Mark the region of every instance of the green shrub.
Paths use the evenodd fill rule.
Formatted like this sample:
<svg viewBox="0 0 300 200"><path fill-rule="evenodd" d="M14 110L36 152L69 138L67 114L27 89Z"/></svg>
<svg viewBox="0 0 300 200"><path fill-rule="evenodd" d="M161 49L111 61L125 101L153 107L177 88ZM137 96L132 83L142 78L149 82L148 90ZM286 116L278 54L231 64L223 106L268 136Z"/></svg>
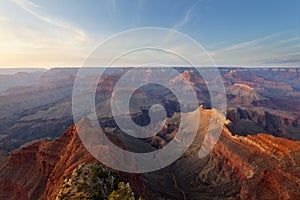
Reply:
<svg viewBox="0 0 300 200"><path fill-rule="evenodd" d="M118 189L113 191L108 197L108 200L133 200L135 199L132 194L132 190L129 185L125 184L124 182L120 182L118 185ZM139 199L140 200L142 200L141 196Z"/></svg>

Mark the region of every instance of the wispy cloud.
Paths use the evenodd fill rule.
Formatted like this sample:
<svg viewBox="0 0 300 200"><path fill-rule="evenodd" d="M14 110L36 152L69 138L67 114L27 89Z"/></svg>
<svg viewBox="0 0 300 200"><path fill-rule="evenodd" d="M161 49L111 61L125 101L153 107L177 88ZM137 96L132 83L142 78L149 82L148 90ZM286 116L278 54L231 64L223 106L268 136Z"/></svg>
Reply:
<svg viewBox="0 0 300 200"><path fill-rule="evenodd" d="M117 9L117 1L115 0L110 0L111 9L114 14L116 13Z"/></svg>
<svg viewBox="0 0 300 200"><path fill-rule="evenodd" d="M187 23L188 23L193 16L195 10L199 3L203 1L202 0L198 0L197 2L193 4L185 14L182 19L173 26L172 29L177 30L178 30L182 27Z"/></svg>
<svg viewBox="0 0 300 200"><path fill-rule="evenodd" d="M296 54L285 55L280 57L270 59L262 61L265 64L282 64L287 65L285 64L292 65L298 65L299 67L300 63L300 53L296 53Z"/></svg>
<svg viewBox="0 0 300 200"><path fill-rule="evenodd" d="M212 56L216 63L224 64L245 65L262 65L275 64L292 65L299 64L299 60L297 56L300 51L296 49L298 38L293 35L293 32L287 31L277 33L268 35L263 37L257 38L252 40L231 45L210 52L208 53Z"/></svg>
<svg viewBox="0 0 300 200"><path fill-rule="evenodd" d="M230 51L234 51L243 49L251 47L256 46L256 45L268 40L273 39L281 35L284 32L279 32L281 33L277 33L265 36L261 38L259 38L249 41L236 44L232 45L228 47L226 47L222 49L217 50L217 52Z"/></svg>
<svg viewBox="0 0 300 200"><path fill-rule="evenodd" d="M40 8L40 6L36 4L29 0L10 0L14 3L26 11L30 14L39 19L51 25L55 26L64 30L70 33L71 34L75 35L75 37L79 40L83 41L87 41L90 39L89 38L86 33L82 30L71 25L63 21L49 17L45 15L41 14L36 10Z"/></svg>
<svg viewBox="0 0 300 200"><path fill-rule="evenodd" d="M300 37L291 37L293 38L289 38L284 40L281 40L277 43L279 44L283 44L297 41L300 42Z"/></svg>
<svg viewBox="0 0 300 200"><path fill-rule="evenodd" d="M48 14L45 13L44 7L28 0L10 0L16 5L23 9L25 14L34 17L34 20L24 23L15 16L11 19L7 19L4 24L0 18L0 53L1 55L0 66L38 66L36 67L45 66L79 65L93 46L93 39L83 30L70 23L60 19L52 17Z"/></svg>
<svg viewBox="0 0 300 200"><path fill-rule="evenodd" d="M294 48L299 48L298 50L300 51L300 42L299 43L291 47Z"/></svg>
<svg viewBox="0 0 300 200"><path fill-rule="evenodd" d="M136 4L136 18L135 16L133 26L135 27L139 25L142 19L143 10L145 2L145 0L138 0Z"/></svg>
<svg viewBox="0 0 300 200"><path fill-rule="evenodd" d="M0 21L7 21L7 18L2 16L0 16Z"/></svg>
<svg viewBox="0 0 300 200"><path fill-rule="evenodd" d="M109 17L112 22L115 17L117 13L118 9L118 4L117 0L106 0L105 2L104 0L104 5L105 5L108 12L108 17Z"/></svg>

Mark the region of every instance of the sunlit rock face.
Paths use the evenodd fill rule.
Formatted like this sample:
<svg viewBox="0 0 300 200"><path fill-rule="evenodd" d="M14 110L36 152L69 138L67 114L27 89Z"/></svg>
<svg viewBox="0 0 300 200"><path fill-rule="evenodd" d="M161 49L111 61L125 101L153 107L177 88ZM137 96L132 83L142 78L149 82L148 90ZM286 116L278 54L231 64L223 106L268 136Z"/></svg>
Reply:
<svg viewBox="0 0 300 200"><path fill-rule="evenodd" d="M199 125L199 130L193 143L182 157L169 166L158 171L139 175L135 175L124 173L118 173L120 177L129 182L133 189L145 199L154 199L160 197L172 199L180 199L184 196L189 199L195 199L212 197L217 198L265 199L273 197L295 199L299 198L298 188L300 176L300 143L298 142L263 134L248 136L235 136L224 126L221 136L212 150L205 158L199 159L198 154L207 132L209 121L213 118L220 118L219 114L215 111L199 108L202 116ZM73 126L57 140L42 140L25 146L11 153L1 167L0 174L2 186L0 192L3 196L7 195L4 190L13 191L30 199L54 199L61 190L66 179L81 163L98 163L85 148L78 136L75 126ZM160 147L156 142L156 136L151 140L140 141L149 148L149 144L154 148L163 148L164 142ZM118 135L110 136L112 141L122 147L124 141ZM109 148L103 147L103 156L109 155ZM168 142L165 137L161 135L160 140ZM171 135L168 139L174 139Z"/></svg>

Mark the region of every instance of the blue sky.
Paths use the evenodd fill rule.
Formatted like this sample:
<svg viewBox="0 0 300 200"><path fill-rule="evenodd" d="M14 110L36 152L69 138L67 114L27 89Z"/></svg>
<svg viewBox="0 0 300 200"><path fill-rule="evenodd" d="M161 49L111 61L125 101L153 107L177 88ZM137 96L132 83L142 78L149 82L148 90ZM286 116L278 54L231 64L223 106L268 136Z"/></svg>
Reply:
<svg viewBox="0 0 300 200"><path fill-rule="evenodd" d="M263 0L200 0L196 1L190 0L96 0L85 1L60 0L43 1L15 0L0 0L0 67L42 67L65 66L79 66L90 51L100 42L112 35L129 29L153 26L174 29L187 35L199 42L206 49L217 65L236 66L300 66L300 1L296 0L279 1Z"/></svg>

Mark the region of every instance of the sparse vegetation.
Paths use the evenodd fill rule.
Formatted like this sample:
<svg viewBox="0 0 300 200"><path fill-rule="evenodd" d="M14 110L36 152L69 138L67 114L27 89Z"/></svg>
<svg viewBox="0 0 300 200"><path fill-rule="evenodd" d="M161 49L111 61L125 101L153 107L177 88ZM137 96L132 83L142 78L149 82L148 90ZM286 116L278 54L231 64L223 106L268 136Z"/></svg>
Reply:
<svg viewBox="0 0 300 200"><path fill-rule="evenodd" d="M108 197L108 200L135 200L134 194L129 184L125 184L124 182L119 182L118 187L118 189L113 191ZM141 196L138 200L142 200Z"/></svg>
<svg viewBox="0 0 300 200"><path fill-rule="evenodd" d="M114 172L100 165L96 164L82 164L76 168L73 172L67 176L65 180L61 190L57 195L56 200L87 200L85 199L94 200L103 200L107 199L112 200L135 200L134 194L129 184L122 181L118 175ZM142 198L137 199L142 200Z"/></svg>

